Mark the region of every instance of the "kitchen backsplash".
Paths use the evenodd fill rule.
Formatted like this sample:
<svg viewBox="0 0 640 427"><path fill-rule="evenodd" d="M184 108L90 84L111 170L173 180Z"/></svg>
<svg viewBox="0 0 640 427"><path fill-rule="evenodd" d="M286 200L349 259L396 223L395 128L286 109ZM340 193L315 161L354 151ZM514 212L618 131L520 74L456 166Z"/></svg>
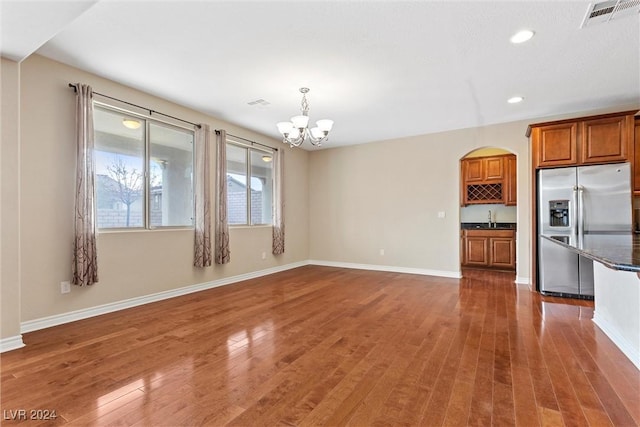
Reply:
<svg viewBox="0 0 640 427"><path fill-rule="evenodd" d="M460 222L488 222L488 211L491 210L493 222L505 223L510 222L517 222L517 206L507 206L500 204L483 204L479 205L470 205L465 207L461 207L460 212Z"/></svg>

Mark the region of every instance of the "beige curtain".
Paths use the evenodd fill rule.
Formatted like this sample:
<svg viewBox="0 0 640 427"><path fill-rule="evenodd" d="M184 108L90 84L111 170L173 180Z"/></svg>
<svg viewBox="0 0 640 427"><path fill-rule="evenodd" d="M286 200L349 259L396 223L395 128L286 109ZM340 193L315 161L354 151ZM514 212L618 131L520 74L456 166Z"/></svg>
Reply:
<svg viewBox="0 0 640 427"><path fill-rule="evenodd" d="M95 166L94 149L93 106L92 102L93 96L92 87L79 83L75 85L76 93L76 183L74 229L75 233L73 247L72 283L79 286L87 286L98 282L94 196L95 192L94 177Z"/></svg>
<svg viewBox="0 0 640 427"><path fill-rule="evenodd" d="M283 190L284 182L284 153L282 149L280 149L274 153L273 173L274 171L273 212L272 245L272 253L276 255L284 253L285 249L285 235L284 212L284 194Z"/></svg>
<svg viewBox="0 0 640 427"><path fill-rule="evenodd" d="M215 220L215 251L214 256L216 264L227 264L230 260L229 235L229 228L227 214L227 181L226 177L227 173L226 156L226 130L216 130L216 200L217 204Z"/></svg>
<svg viewBox="0 0 640 427"><path fill-rule="evenodd" d="M210 177L210 127L203 123L195 132L195 230L194 253L194 266L199 267L207 267L212 265L211 228L211 222Z"/></svg>

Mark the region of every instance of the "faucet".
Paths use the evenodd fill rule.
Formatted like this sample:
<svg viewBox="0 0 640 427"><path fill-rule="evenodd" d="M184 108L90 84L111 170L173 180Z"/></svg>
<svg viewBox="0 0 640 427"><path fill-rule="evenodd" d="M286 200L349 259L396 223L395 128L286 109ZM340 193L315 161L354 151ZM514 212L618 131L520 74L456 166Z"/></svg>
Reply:
<svg viewBox="0 0 640 427"><path fill-rule="evenodd" d="M488 227L491 228L492 226L492 214L490 209L488 212Z"/></svg>

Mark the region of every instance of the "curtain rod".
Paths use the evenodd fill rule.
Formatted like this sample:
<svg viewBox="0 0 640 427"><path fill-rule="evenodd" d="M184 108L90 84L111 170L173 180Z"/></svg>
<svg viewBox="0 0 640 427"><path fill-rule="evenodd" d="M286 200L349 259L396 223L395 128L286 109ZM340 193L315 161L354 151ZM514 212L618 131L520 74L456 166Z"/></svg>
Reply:
<svg viewBox="0 0 640 427"><path fill-rule="evenodd" d="M227 133L227 135L247 142L253 144L259 145L275 151L278 151L278 149L267 145L263 144L241 137L231 134ZM220 130L216 129L215 131L218 135L220 132Z"/></svg>
<svg viewBox="0 0 640 427"><path fill-rule="evenodd" d="M142 106L125 101L117 98L102 94L94 91L93 94L94 94L113 100L129 105L148 111L151 116L153 113L174 119L195 126L193 127L201 128L201 125L173 116L156 111ZM69 83L68 86L74 89L74 92L77 92L77 88L75 84Z"/></svg>

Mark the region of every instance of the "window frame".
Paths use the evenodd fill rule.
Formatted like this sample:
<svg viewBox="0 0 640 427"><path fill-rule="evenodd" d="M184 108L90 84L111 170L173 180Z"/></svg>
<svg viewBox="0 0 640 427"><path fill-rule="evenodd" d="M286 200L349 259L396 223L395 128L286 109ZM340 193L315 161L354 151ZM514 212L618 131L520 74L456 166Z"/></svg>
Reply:
<svg viewBox="0 0 640 427"><path fill-rule="evenodd" d="M243 224L231 224L229 221L229 227L241 228L242 227L273 227L273 215L271 215L271 222L267 223L255 224L252 223L251 214L251 179L253 175L251 173L251 150L270 155L273 159L275 155L276 149L260 144L257 148L252 141L244 142L239 138L227 135L225 143L225 151L228 145L233 145L245 149L245 165L246 189L245 193L246 201L246 214L247 222ZM275 189L276 177L272 166L271 183L271 187ZM272 213L275 201L272 190L270 208ZM227 191L227 210L229 206L229 196ZM228 164L228 159L227 161L226 174L229 175Z"/></svg>
<svg viewBox="0 0 640 427"><path fill-rule="evenodd" d="M93 108L95 108L118 113L144 121L144 152L143 165L144 187L143 202L144 204L143 227L111 227L101 228L96 224L96 229L98 233L175 230L193 230L195 227L195 175L194 170L196 162L195 155L195 128L183 125L175 121L165 120L153 117L151 111L138 112L109 103L93 99ZM150 216L152 199L151 192L149 162L151 161L150 122L186 131L191 133L193 138L191 154L192 173L191 184L191 225L168 225L170 226L156 225L152 226ZM97 201L97 189L93 199L95 204ZM94 170L94 180L97 180L97 171ZM95 209L97 217L97 206Z"/></svg>

